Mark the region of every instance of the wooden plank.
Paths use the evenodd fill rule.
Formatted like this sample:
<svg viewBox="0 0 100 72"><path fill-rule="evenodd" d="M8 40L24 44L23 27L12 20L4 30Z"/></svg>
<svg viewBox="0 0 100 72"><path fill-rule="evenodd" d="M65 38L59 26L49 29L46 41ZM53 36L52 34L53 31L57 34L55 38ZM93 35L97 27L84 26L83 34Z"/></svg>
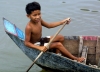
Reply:
<svg viewBox="0 0 100 72"><path fill-rule="evenodd" d="M75 56L81 57L82 52L82 48L83 46L87 46L88 48L88 55L87 62L85 63L89 64L89 63L94 65L98 65L96 63L96 48L97 40L97 36L91 36L90 39L87 35L86 37L84 36L78 36L78 38L76 37L71 37L73 36L69 37L66 37L63 44L64 44L65 48L67 48L68 51ZM76 40L76 38L77 38L77 39ZM87 38L87 39L86 40L86 38ZM100 43L99 42L99 44L100 44ZM100 52L100 51L99 50L99 52Z"/></svg>
<svg viewBox="0 0 100 72"><path fill-rule="evenodd" d="M79 46L79 52L78 57L80 57L82 52L83 43L83 39L81 35L79 38L80 39Z"/></svg>
<svg viewBox="0 0 100 72"><path fill-rule="evenodd" d="M88 58L87 58L87 62L86 62L88 64L96 65L96 44L97 44L97 37L96 36L89 36L89 37L88 36L86 36L87 39L82 40L84 41L83 46L87 46L88 47L88 55L87 56ZM84 38L85 38L85 35ZM90 37L90 38L89 37Z"/></svg>
<svg viewBox="0 0 100 72"><path fill-rule="evenodd" d="M88 52L89 55L95 55L96 53L96 46L97 40L84 40L83 46L88 46L89 49Z"/></svg>
<svg viewBox="0 0 100 72"><path fill-rule="evenodd" d="M88 51L88 47L86 46L84 46L82 50L82 55L80 56L85 58L85 59L82 63L86 64L87 56Z"/></svg>
<svg viewBox="0 0 100 72"><path fill-rule="evenodd" d="M63 44L66 49L72 54L76 56L78 56L79 51L78 47L79 49L79 36L74 37L76 36L66 36L64 41Z"/></svg>
<svg viewBox="0 0 100 72"><path fill-rule="evenodd" d="M96 50L96 63L99 67L100 65L100 61L99 63L100 59L100 37L99 35L97 39Z"/></svg>

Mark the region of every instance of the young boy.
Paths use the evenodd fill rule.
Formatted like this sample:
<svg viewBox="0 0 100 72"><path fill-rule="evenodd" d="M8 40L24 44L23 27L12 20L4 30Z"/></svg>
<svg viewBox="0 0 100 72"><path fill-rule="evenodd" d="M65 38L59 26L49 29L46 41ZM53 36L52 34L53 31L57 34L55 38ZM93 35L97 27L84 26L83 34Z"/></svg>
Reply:
<svg viewBox="0 0 100 72"><path fill-rule="evenodd" d="M25 42L24 42L26 46L30 47L31 48L35 48L41 51L45 52L47 49L44 45L43 47L44 42L49 42L49 40L54 36L52 36L48 38L41 38L42 34L42 26L46 27L47 28L53 28L57 26L61 25L66 22L66 24L69 24L70 20L69 18L63 20L58 22L50 23L45 22L41 17L41 8L39 3L37 2L31 2L30 4L29 2L26 6L26 10L27 16L30 20L26 26L25 31ZM53 41L50 45L49 48L51 49L56 48L58 50L67 57L72 58L70 59L76 60L80 62L81 62L85 59L83 58L79 58L74 56L64 47L62 43L64 40L64 36L60 35L58 35ZM41 44L40 46L35 44L38 42L42 43Z"/></svg>

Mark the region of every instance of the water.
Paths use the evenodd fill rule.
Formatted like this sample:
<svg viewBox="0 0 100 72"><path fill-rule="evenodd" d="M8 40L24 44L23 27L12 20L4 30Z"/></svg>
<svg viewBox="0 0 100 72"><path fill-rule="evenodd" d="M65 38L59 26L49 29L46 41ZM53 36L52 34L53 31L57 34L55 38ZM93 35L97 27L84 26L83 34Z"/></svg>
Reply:
<svg viewBox="0 0 100 72"><path fill-rule="evenodd" d="M41 9L42 14L42 18L47 22L51 22L58 21L64 19L68 17L71 17L71 22L70 24L65 26L63 30L61 32L62 35L96 35L100 35L100 15L100 0L74 0L76 1L70 0L37 0L41 5L42 7L42 11ZM24 54L14 43L6 34L4 30L3 23L3 22L2 18L4 17L9 20L13 23L17 25L18 27L24 31L24 29L26 25L29 20L26 16L25 9L25 5L28 3L34 1L32 0L19 0L21 1L13 0L0 0L0 36L1 34L0 39L0 72L25 72L30 65L31 65L32 61L25 55ZM61 26L51 29L48 29L43 27L43 36L52 35L56 33L57 31ZM42 72L42 69L36 65L34 65L30 71L31 72Z"/></svg>

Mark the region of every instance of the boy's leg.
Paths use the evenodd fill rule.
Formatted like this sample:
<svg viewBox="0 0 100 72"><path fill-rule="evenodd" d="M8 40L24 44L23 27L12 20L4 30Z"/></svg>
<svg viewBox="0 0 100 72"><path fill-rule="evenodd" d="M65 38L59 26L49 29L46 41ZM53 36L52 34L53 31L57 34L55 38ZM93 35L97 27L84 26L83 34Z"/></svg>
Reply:
<svg viewBox="0 0 100 72"><path fill-rule="evenodd" d="M57 35L55 39L54 38L53 42L61 42L63 45L64 38L65 37L61 35ZM58 54L61 53L59 49L56 49L56 53ZM50 38L51 39L53 36L50 37Z"/></svg>
<svg viewBox="0 0 100 72"><path fill-rule="evenodd" d="M60 35L57 35L53 41L54 42L59 42L63 43L64 40L64 36ZM50 37L50 38L51 39L53 36Z"/></svg>
<svg viewBox="0 0 100 72"><path fill-rule="evenodd" d="M81 62L85 59L83 58L79 58L72 55L62 44L63 43L57 42L53 42L52 44L51 42L50 49L54 48L58 48L56 49L61 50L59 51L65 55L65 56L70 58L74 60L76 60L80 62Z"/></svg>

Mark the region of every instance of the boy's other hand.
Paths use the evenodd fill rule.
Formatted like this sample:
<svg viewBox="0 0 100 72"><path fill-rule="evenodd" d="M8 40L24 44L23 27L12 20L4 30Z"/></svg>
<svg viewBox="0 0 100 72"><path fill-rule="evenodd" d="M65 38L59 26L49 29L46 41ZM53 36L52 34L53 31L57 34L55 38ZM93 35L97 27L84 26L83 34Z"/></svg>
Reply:
<svg viewBox="0 0 100 72"><path fill-rule="evenodd" d="M70 18L67 18L63 20L63 23L67 22L65 23L68 24L69 24L71 20Z"/></svg>

